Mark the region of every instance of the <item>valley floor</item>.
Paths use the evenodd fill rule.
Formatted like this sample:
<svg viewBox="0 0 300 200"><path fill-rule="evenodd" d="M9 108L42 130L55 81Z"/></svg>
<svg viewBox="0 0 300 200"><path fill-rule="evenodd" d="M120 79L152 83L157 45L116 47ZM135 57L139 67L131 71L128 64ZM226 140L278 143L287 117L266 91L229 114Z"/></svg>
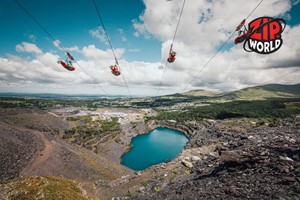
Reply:
<svg viewBox="0 0 300 200"><path fill-rule="evenodd" d="M50 184L55 181L68 185L72 184L56 178L54 179L49 177L59 177L74 181L77 188L72 196L79 193L78 199L111 199L115 197L138 199L242 199L250 198L267 199L300 199L300 116L295 116L283 120L271 126L267 125L257 126L255 122L247 119L221 120L206 120L199 122L149 121L145 124L143 120L145 115L156 115L152 109L125 109L106 108L94 110L81 110L75 107L47 111L35 109L0 109L1 116L5 116L0 119L0 199L10 199L26 193L26 189L18 190L16 185L24 182L23 178L31 180L30 184L25 181L28 188L33 187L33 177L47 177L39 179ZM121 165L119 158L129 147L131 138L139 134L145 133L158 126L162 126L176 129L184 132L189 139L185 149L177 158L167 163L158 164L138 173ZM102 137L94 146L86 145L87 148L72 142L74 138L63 139L64 130L69 130L78 125L82 122L67 121L67 117L78 117L91 114L93 120L104 120L114 117L119 119L120 129ZM85 144L90 144L93 139L88 139ZM36 192L41 194L43 189ZM93 121L88 123L93 126Z"/></svg>

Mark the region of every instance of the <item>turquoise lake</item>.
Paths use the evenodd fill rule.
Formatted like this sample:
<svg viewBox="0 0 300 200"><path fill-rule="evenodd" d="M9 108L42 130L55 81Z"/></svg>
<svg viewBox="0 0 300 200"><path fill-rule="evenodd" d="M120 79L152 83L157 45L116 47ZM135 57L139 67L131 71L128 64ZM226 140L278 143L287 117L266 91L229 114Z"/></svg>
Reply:
<svg viewBox="0 0 300 200"><path fill-rule="evenodd" d="M135 137L131 140L131 144L132 148L122 156L121 160L121 164L126 166L136 171L143 170L153 165L164 162L167 162L175 158L182 150L188 140L183 133L179 131L166 128L157 128L147 134L139 135Z"/></svg>

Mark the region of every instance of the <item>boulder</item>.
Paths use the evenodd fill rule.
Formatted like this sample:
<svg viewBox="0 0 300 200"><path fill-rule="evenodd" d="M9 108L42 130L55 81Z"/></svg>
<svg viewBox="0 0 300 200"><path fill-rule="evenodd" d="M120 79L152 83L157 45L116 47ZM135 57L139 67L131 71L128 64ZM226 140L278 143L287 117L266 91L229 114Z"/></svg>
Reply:
<svg viewBox="0 0 300 200"><path fill-rule="evenodd" d="M286 156L279 156L279 159L283 161L292 162L293 162L293 159L290 158Z"/></svg>
<svg viewBox="0 0 300 200"><path fill-rule="evenodd" d="M182 160L182 164L187 167L190 168L194 167L192 166L194 165L190 162L185 160Z"/></svg>
<svg viewBox="0 0 300 200"><path fill-rule="evenodd" d="M196 156L192 156L191 159L193 161L201 160L200 159L200 157Z"/></svg>

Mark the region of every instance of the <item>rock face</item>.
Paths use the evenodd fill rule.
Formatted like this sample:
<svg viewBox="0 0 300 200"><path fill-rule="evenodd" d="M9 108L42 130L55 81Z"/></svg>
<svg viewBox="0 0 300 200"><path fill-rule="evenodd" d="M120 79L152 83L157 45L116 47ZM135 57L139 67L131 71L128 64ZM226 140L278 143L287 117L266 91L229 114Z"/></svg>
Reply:
<svg viewBox="0 0 300 200"><path fill-rule="evenodd" d="M2 109L0 113L3 118L0 118L0 200L2 186L7 184L10 179L21 177L50 176L62 177L86 184L81 187L85 190L99 192L93 187L100 186L107 187L108 183L125 175L133 173L131 170L115 163L98 154L95 154L88 150L75 145L70 144L54 136L54 133L69 125L64 123L62 119L51 115L45 111L21 109ZM102 197L102 190L98 195ZM109 193L107 195L114 195ZM48 120L49 118L49 122L45 123Z"/></svg>
<svg viewBox="0 0 300 200"><path fill-rule="evenodd" d="M14 109L0 109L0 159L0 182L17 177L18 177L23 169L37 154L39 152L44 149L44 145L39 139L34 132L37 131L58 131L67 127L69 127L62 120L58 118L48 114L43 111L36 109L24 109L16 108Z"/></svg>
<svg viewBox="0 0 300 200"><path fill-rule="evenodd" d="M37 140L37 138L31 131L21 130L17 128L11 127L1 122L0 123L0 159L0 182L17 177L19 176L21 171L30 161L38 150L39 152L44 147Z"/></svg>
<svg viewBox="0 0 300 200"><path fill-rule="evenodd" d="M215 151L205 154L202 159L192 159L192 166L188 166L184 163L186 170L190 167L190 173L180 175L167 181L165 180L161 182L153 180L148 181L148 186L141 192L135 194L133 199L300 199L300 133L299 116L295 116L281 121L274 127L265 126L249 128L238 131L237 126L232 126L224 128L224 121L218 121L208 126L206 130L199 132L192 137L187 147L190 150L204 146L213 144L217 145ZM159 191L152 189L159 186ZM230 127L234 127L233 131Z"/></svg>

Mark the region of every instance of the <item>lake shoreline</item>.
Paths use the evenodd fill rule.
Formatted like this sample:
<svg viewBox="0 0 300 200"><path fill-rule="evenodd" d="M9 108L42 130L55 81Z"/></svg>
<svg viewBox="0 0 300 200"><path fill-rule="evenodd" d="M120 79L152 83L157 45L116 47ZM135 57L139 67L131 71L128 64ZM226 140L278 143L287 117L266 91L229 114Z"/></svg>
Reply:
<svg viewBox="0 0 300 200"><path fill-rule="evenodd" d="M121 164L131 168L135 170L140 171L144 170L153 165L156 165L163 162L173 160L183 149L188 140L183 132L173 129L162 127L158 127L145 134L140 134L136 136L131 139L131 146L135 146L135 148L132 148L121 156ZM147 160L136 160L136 158L143 157L147 157ZM144 167L136 167L139 163ZM168 146L168 151L165 150L164 146ZM143 163L150 163L155 163L153 164L147 164L143 165ZM132 161L135 164L131 164ZM156 154L155 156L152 154ZM159 143L159 145L156 144Z"/></svg>

